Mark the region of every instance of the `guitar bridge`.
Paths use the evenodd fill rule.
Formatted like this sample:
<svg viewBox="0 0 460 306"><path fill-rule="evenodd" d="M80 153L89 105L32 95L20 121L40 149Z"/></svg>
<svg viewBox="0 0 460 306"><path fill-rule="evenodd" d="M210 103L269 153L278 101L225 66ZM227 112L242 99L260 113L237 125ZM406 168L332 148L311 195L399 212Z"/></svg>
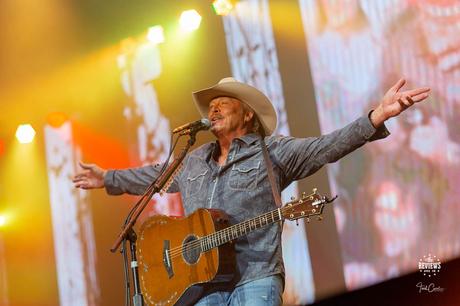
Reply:
<svg viewBox="0 0 460 306"><path fill-rule="evenodd" d="M170 279L174 276L174 273L172 267L172 263L170 254L169 249L170 251L170 241L168 240L164 240L163 255L163 263Z"/></svg>

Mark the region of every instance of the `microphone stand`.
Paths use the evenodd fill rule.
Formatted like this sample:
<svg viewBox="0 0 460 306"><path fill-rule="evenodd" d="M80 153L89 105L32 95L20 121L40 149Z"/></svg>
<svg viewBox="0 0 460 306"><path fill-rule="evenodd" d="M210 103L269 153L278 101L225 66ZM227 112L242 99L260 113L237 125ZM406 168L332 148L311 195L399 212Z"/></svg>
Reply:
<svg viewBox="0 0 460 306"><path fill-rule="evenodd" d="M149 202L153 195L161 191L166 184L167 184L181 164L187 153L196 140L196 132L199 131L192 128L186 131L182 131L179 135L189 135L190 137L187 143L178 156L174 160L147 189L134 211L130 219L123 228L110 250L113 254L117 250L122 242L127 240L130 244L131 258L131 266L134 284L134 289L133 302L134 306L143 306L144 304L143 298L139 284L138 265L136 255L136 243L137 237L133 227L141 213ZM123 252L127 251L123 248Z"/></svg>

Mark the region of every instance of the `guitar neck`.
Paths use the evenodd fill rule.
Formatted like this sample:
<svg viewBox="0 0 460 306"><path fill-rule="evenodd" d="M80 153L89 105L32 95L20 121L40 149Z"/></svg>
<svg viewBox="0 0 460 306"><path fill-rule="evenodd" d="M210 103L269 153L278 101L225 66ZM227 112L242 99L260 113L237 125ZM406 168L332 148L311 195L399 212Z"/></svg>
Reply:
<svg viewBox="0 0 460 306"><path fill-rule="evenodd" d="M262 215L256 217L231 226L200 238L200 245L202 251L206 251L224 244L240 237L248 234L253 231L272 224L283 220L281 212L281 208L278 208Z"/></svg>

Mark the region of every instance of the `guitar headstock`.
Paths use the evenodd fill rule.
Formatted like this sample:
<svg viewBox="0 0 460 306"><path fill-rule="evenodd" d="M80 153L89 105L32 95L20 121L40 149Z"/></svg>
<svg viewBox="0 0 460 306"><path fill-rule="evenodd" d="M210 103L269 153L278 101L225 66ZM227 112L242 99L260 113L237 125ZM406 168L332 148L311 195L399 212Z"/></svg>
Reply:
<svg viewBox="0 0 460 306"><path fill-rule="evenodd" d="M284 218L290 220L296 220L302 218L307 218L307 222L309 222L311 217L318 216L318 221L322 219L322 215L325 204L329 203L335 200L337 196L332 199L329 199L325 196L323 196L318 193L315 187L312 194L306 195L304 192L299 199L292 198L292 200L284 205L281 209L281 213Z"/></svg>

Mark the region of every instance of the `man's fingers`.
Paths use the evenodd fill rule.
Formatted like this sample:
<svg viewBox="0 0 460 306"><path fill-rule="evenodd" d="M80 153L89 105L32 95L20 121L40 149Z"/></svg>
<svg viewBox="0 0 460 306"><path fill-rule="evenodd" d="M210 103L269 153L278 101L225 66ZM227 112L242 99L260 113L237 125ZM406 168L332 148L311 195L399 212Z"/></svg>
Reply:
<svg viewBox="0 0 460 306"><path fill-rule="evenodd" d="M398 100L402 102L403 104L407 106L411 106L413 103L412 98L411 100L410 96L406 95L401 95Z"/></svg>
<svg viewBox="0 0 460 306"><path fill-rule="evenodd" d="M79 161L79 164L81 168L89 170L93 168L94 168L94 164L88 164L84 163L81 161Z"/></svg>
<svg viewBox="0 0 460 306"><path fill-rule="evenodd" d="M412 97L416 96L423 93L427 93L431 90L430 89L429 87L421 87L423 88L418 88L410 90L407 91L402 94L409 95Z"/></svg>
<svg viewBox="0 0 460 306"><path fill-rule="evenodd" d="M395 92L397 92L403 87L406 82L407 81L403 78L401 78L391 89Z"/></svg>
<svg viewBox="0 0 460 306"><path fill-rule="evenodd" d="M76 184L80 184L84 182L87 182L88 181L87 178L75 178L75 176L72 180L73 183Z"/></svg>
<svg viewBox="0 0 460 306"><path fill-rule="evenodd" d="M80 184L79 187L80 188L85 190L90 189L89 184L86 182L84 182Z"/></svg>
<svg viewBox="0 0 460 306"><path fill-rule="evenodd" d="M398 102L402 108L404 110L411 106L414 102L413 101L408 99L409 97L406 96L405 98L404 96L402 97L397 100Z"/></svg>
<svg viewBox="0 0 460 306"><path fill-rule="evenodd" d="M413 99L409 96L408 96L405 98L409 106L412 106L414 103Z"/></svg>
<svg viewBox="0 0 460 306"><path fill-rule="evenodd" d="M104 175L105 171L94 164L86 164L79 160L79 165L83 170L75 174L72 178L73 183L76 188L87 189L101 188L104 187L103 180Z"/></svg>
<svg viewBox="0 0 460 306"><path fill-rule="evenodd" d="M429 93L427 92L423 92L425 93L421 93L417 95L411 97L414 102L419 102L425 100L429 95Z"/></svg>
<svg viewBox="0 0 460 306"><path fill-rule="evenodd" d="M72 182L74 182L74 183L82 180L84 178L82 176L78 175L77 175L72 178Z"/></svg>
<svg viewBox="0 0 460 306"><path fill-rule="evenodd" d="M77 182L74 185L74 187L78 188L85 189L85 190L90 189L92 188L91 183L86 180L81 180Z"/></svg>
<svg viewBox="0 0 460 306"><path fill-rule="evenodd" d="M75 187L78 188L84 188L82 187L86 184L82 181L81 181L77 183L75 183Z"/></svg>
<svg viewBox="0 0 460 306"><path fill-rule="evenodd" d="M75 175L73 179L80 179L87 178L91 172L89 170L85 170L81 172L80 172Z"/></svg>

